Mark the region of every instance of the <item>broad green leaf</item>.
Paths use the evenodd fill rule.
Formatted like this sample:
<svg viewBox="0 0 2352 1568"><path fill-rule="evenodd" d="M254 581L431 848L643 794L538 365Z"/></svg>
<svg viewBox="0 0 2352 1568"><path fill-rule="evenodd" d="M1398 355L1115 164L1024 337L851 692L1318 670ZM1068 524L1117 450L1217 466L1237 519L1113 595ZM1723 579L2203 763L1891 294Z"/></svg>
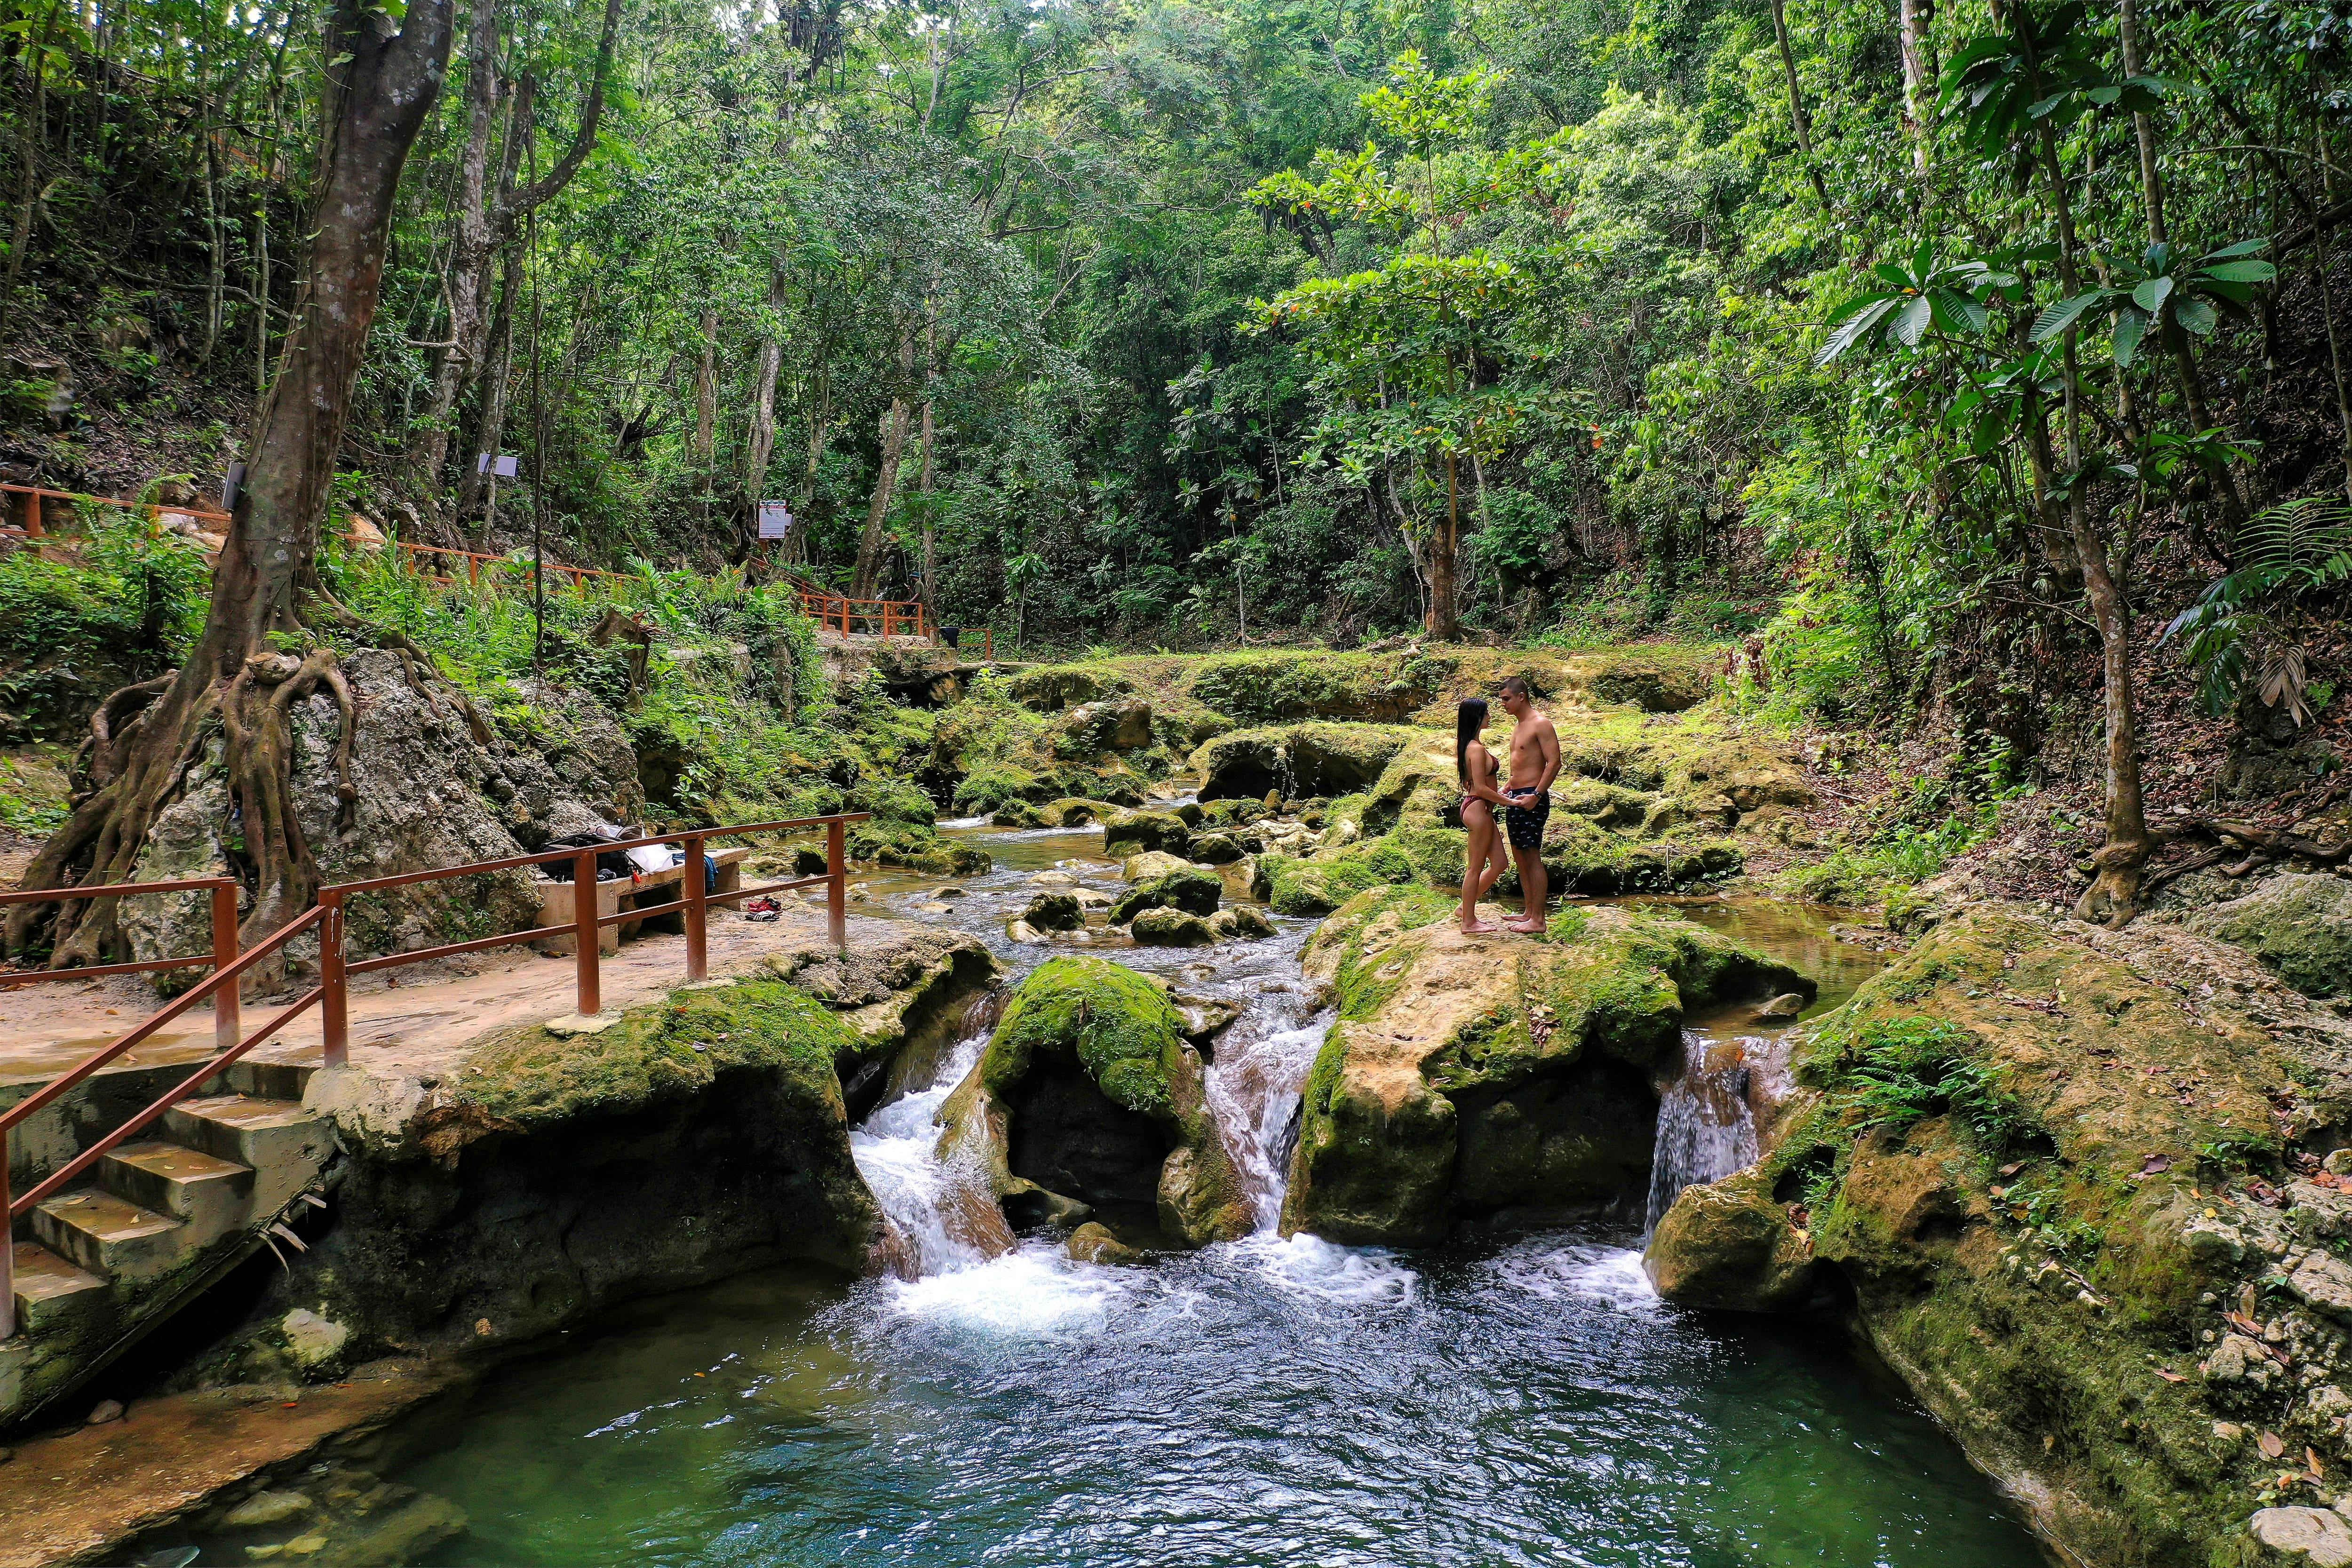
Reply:
<svg viewBox="0 0 2352 1568"><path fill-rule="evenodd" d="M2074 324L2084 312L2101 300L2100 291L2093 291L2051 305L2037 317L2030 331L2030 341L2039 343L2047 342L2061 335Z"/></svg>
<svg viewBox="0 0 2352 1568"><path fill-rule="evenodd" d="M2204 267L2201 270L2202 277L2227 282L2258 283L2271 281L2276 278L2276 268L2271 262L2260 260L2235 260Z"/></svg>
<svg viewBox="0 0 2352 1568"><path fill-rule="evenodd" d="M2133 363L2151 318L2137 310L2127 308L2117 312L2112 334L2113 363L2120 369L2127 369Z"/></svg>
<svg viewBox="0 0 2352 1568"><path fill-rule="evenodd" d="M1933 311L1932 303L1927 296L1915 296L1905 302L1890 326L1890 334L1906 347L1916 347L1931 321Z"/></svg>
<svg viewBox="0 0 2352 1568"><path fill-rule="evenodd" d="M2152 316L2160 314L2165 300L2174 290L2174 280L2168 277L2158 277L2144 280L2133 289L2131 298L2135 304Z"/></svg>
<svg viewBox="0 0 2352 1568"><path fill-rule="evenodd" d="M2217 323L2218 314L2210 303L2193 295L2178 300L2173 308L2173 318L2183 330L2199 336L2209 334Z"/></svg>

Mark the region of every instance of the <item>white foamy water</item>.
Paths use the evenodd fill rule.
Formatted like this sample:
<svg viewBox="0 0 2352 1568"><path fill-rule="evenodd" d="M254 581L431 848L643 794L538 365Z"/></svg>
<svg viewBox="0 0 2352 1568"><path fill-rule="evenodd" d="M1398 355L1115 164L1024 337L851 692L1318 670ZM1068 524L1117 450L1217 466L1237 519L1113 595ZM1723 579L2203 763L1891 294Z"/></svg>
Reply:
<svg viewBox="0 0 2352 1568"><path fill-rule="evenodd" d="M1683 1031L1684 1070L1661 1098L1644 1229L1645 1239L1685 1187L1718 1180L1746 1167L1759 1156L1756 1132L1747 1098L1750 1070L1744 1040L1717 1041L1695 1030Z"/></svg>
<svg viewBox="0 0 2352 1568"><path fill-rule="evenodd" d="M1517 1244L1484 1265L1484 1272L1499 1287L1522 1291L1549 1301L1598 1305L1612 1311L1642 1315L1661 1310L1662 1302L1643 1268L1640 1253L1623 1248L1538 1237Z"/></svg>
<svg viewBox="0 0 2352 1568"><path fill-rule="evenodd" d="M1363 1306L1408 1304L1416 1297L1420 1276L1382 1250L1344 1247L1305 1233L1281 1238L1269 1229L1231 1245L1235 1257L1284 1292L1333 1304Z"/></svg>
<svg viewBox="0 0 2352 1568"><path fill-rule="evenodd" d="M946 1220L945 1201L960 1175L937 1158L940 1107L978 1060L988 1037L984 1031L961 1042L941 1065L935 1083L878 1107L850 1136L853 1157L881 1207L913 1250L919 1273L928 1277L968 1268L989 1261L983 1250L952 1233Z"/></svg>
<svg viewBox="0 0 2352 1568"><path fill-rule="evenodd" d="M1206 1099L1253 1205L1254 1217L1261 1233L1276 1228L1286 1185L1288 1158L1301 1089L1322 1044L1331 1016L1325 1012L1297 1027L1283 1027L1260 1015L1246 1016L1225 1033L1206 1072Z"/></svg>
<svg viewBox="0 0 2352 1568"><path fill-rule="evenodd" d="M1114 1304L1131 1289L1116 1269L1074 1262L1055 1245L1032 1243L997 1258L889 1285L891 1305L901 1314L929 1321L1006 1335L1044 1337L1096 1331L1103 1327Z"/></svg>

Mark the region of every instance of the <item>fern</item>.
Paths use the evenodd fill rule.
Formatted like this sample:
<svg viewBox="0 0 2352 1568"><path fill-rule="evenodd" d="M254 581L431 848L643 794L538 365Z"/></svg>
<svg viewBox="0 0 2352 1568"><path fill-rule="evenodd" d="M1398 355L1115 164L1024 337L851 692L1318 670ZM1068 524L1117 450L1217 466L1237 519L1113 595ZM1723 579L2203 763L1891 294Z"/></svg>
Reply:
<svg viewBox="0 0 2352 1568"><path fill-rule="evenodd" d="M2211 584L2195 604L2170 621L2159 641L2184 637L2183 658L2198 674L2200 704L2210 714L2221 715L2251 689L2265 706L2285 709L2299 728L2315 716L2305 696L2309 683L2305 651L2285 626L2305 598L2352 580L2352 507L2332 497L2305 497L2280 503L2248 520L2239 532L2240 561L2233 570Z"/></svg>

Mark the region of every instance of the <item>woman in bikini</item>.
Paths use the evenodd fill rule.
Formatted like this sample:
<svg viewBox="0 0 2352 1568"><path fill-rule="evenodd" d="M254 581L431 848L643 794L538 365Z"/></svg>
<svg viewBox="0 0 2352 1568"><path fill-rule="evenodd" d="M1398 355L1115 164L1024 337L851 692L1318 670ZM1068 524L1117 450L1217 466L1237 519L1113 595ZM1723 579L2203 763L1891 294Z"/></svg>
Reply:
<svg viewBox="0 0 2352 1568"><path fill-rule="evenodd" d="M1478 919L1478 902L1509 865L1498 831L1496 807L1509 804L1496 787L1497 763L1481 739L1489 707L1482 698L1464 700L1457 709L1456 742L1457 776L1464 789L1458 810L1469 839L1460 915L1462 930L1466 933L1490 932L1497 929Z"/></svg>

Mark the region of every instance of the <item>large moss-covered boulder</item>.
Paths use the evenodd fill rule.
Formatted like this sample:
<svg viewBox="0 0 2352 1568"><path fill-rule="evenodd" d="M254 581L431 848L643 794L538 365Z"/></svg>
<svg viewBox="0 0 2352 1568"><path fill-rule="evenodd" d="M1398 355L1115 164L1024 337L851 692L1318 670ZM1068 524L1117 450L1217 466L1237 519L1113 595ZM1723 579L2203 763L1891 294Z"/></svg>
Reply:
<svg viewBox="0 0 2352 1568"><path fill-rule="evenodd" d="M1192 835L1190 826L1171 812L1132 810L1118 813L1105 823L1105 846L1107 853L1117 857L1144 852L1181 853Z"/></svg>
<svg viewBox="0 0 2352 1568"><path fill-rule="evenodd" d="M1148 909L1171 909L1203 917L1215 913L1224 893L1223 879L1213 873L1190 868L1156 877L1132 886L1110 905L1109 919L1115 923L1125 923Z"/></svg>
<svg viewBox="0 0 2352 1568"><path fill-rule="evenodd" d="M1173 947L1206 946L1214 943L1220 935L1216 925L1205 918L1171 908L1153 908L1136 915L1129 929L1129 934L1139 945Z"/></svg>
<svg viewBox="0 0 2352 1568"><path fill-rule="evenodd" d="M1768 1176L1752 1168L1717 1182L1686 1188L1659 1220L1643 1253L1644 1267L1661 1294L1683 1305L1764 1312L1790 1310L1806 1304L1817 1289L1811 1237L1796 1226L1790 1207L1773 1200Z"/></svg>
<svg viewBox="0 0 2352 1568"><path fill-rule="evenodd" d="M1754 1172L1684 1194L1659 1231L1676 1256L1653 1258L1671 1300L1757 1306L1792 1301L1790 1234L1801 1229L1820 1270L1838 1276L1869 1339L1985 1468L2031 1500L2040 1526L2081 1561L2187 1567L2264 1561L2242 1554L2254 1509L2306 1496L2276 1457L2311 1447L2327 1474L2352 1458L2342 1312L2352 1309L2352 1270L2335 1253L2339 1200L2317 1161L2352 1127L2352 1023L2299 995L2241 948L2147 921L2118 932L1982 905L1955 913L1801 1041L1798 1084ZM2284 1439L2265 1459L2258 1433Z"/></svg>
<svg viewBox="0 0 2352 1568"><path fill-rule="evenodd" d="M2288 874L2267 878L2242 897L2197 911L2185 921L2191 930L2249 949L2292 987L2310 997L2352 996L2352 881L2329 874Z"/></svg>
<svg viewBox="0 0 2352 1568"><path fill-rule="evenodd" d="M947 837L918 823L876 819L851 826L845 846L852 859L946 877L975 876L988 871L993 864L992 858L974 846Z"/></svg>
<svg viewBox="0 0 2352 1568"><path fill-rule="evenodd" d="M1597 1209L1646 1192L1656 1102L1653 1081L1677 1059L1685 1010L1721 999L1812 990L1811 981L1711 931L1677 918L1612 909L1563 911L1543 942L1465 936L1453 921L1446 897L1415 885L1360 893L1320 927L1304 954L1307 971L1335 987L1339 1014L1308 1077L1283 1224L1346 1243L1430 1244L1461 1220L1503 1215L1548 1215Z"/></svg>
<svg viewBox="0 0 2352 1568"><path fill-rule="evenodd" d="M1271 794L1288 799L1328 798L1361 791L1376 781L1398 752L1425 732L1397 725L1303 723L1284 728L1236 731L1217 736L1193 752L1190 761L1203 803L1230 798L1260 800Z"/></svg>
<svg viewBox="0 0 2352 1568"><path fill-rule="evenodd" d="M1084 703L1066 710L1053 743L1056 756L1076 760L1093 758L1108 752L1138 752L1152 746L1154 741L1152 707L1149 701L1139 697L1127 696Z"/></svg>
<svg viewBox="0 0 2352 1568"><path fill-rule="evenodd" d="M1101 958L1059 957L1038 967L1015 991L980 1061L942 1108L941 1159L976 1170L1016 1228L1102 1222L1122 1236L1195 1247L1244 1235L1253 1226L1249 1206L1205 1100L1204 1065L1167 994L1151 979Z"/></svg>

